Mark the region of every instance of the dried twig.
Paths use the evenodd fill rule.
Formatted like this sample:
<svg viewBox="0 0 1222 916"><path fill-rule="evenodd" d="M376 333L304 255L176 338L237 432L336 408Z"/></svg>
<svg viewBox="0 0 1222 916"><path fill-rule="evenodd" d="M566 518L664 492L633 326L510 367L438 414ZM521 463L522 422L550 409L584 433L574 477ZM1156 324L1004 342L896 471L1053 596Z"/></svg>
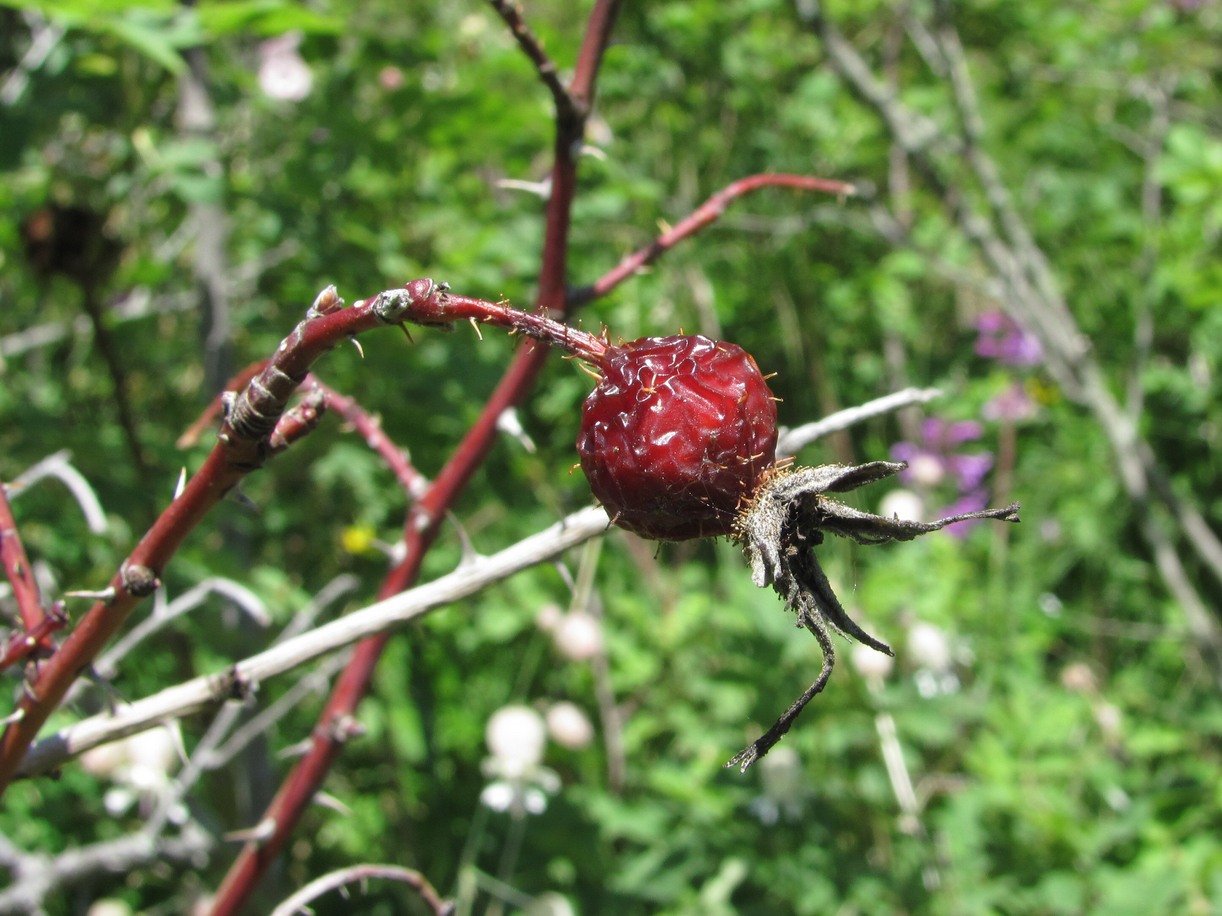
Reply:
<svg viewBox="0 0 1222 916"><path fill-rule="evenodd" d="M768 187L775 187L832 194L842 198L856 193L855 187L848 183L808 176L785 174L758 174L738 180L715 193L699 207L645 247L624 257L617 266L589 286L576 289L569 296L570 305L576 307L606 295L623 282L654 262L680 242L694 235L721 217L731 203L743 196Z"/></svg>
<svg viewBox="0 0 1222 916"><path fill-rule="evenodd" d="M975 247L997 280L1001 304L1019 323L1037 336L1045 356L1045 368L1068 396L1088 407L1108 440L1123 485L1137 511L1138 524L1166 586L1175 597L1218 684L1222 688L1222 626L1192 583L1176 543L1193 553L1218 583L1222 581L1222 542L1192 503L1176 495L1151 446L1140 434L1134 416L1116 400L1084 334L1078 329L1047 256L1034 240L984 147L983 122L960 41L945 7L939 28L928 34L943 61L959 119L961 136L945 130L901 104L826 14L818 0L797 0L798 11L820 36L830 64L862 100L874 110L935 191L949 215ZM989 209L984 215L974 210L966 180L982 191ZM1159 506L1178 531L1177 539L1167 535L1163 520L1150 512Z"/></svg>
<svg viewBox="0 0 1222 916"><path fill-rule="evenodd" d="M337 870L319 877L279 904L272 912L271 916L294 916L313 912L307 905L320 897L345 885L359 882L364 883L371 879L380 879L400 882L414 889L435 916L448 916L455 911L453 903L442 899L430 882L418 871L394 865L363 864Z"/></svg>

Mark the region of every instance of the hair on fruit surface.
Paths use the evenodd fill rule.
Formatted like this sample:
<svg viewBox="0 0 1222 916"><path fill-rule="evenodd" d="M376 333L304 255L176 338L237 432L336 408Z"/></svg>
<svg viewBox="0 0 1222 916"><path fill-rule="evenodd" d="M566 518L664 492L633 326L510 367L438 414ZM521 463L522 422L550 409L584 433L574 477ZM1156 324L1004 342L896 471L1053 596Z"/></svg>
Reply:
<svg viewBox="0 0 1222 916"><path fill-rule="evenodd" d="M639 339L607 350L600 368L602 379L584 403L577 447L590 487L617 525L649 539L677 540L730 534L740 506L749 499L774 463L777 438L776 402L753 358L739 346L694 334Z"/></svg>

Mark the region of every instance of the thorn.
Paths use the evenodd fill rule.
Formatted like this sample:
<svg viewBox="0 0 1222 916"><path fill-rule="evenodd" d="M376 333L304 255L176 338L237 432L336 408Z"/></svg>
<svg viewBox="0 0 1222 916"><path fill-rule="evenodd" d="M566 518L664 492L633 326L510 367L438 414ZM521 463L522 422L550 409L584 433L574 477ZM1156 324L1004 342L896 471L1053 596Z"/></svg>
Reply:
<svg viewBox="0 0 1222 916"><path fill-rule="evenodd" d="M313 738L307 738L294 744L288 746L280 750L277 754L277 759L297 758L303 756L310 750L313 745Z"/></svg>
<svg viewBox="0 0 1222 916"><path fill-rule="evenodd" d="M344 714L338 717L330 722L326 729L326 738L338 744L342 744L365 733L365 728L354 716Z"/></svg>
<svg viewBox="0 0 1222 916"><path fill-rule="evenodd" d="M22 721L25 717L26 714L24 708L18 708L12 712L12 713L0 720L0 724L7 726Z"/></svg>
<svg viewBox="0 0 1222 916"><path fill-rule="evenodd" d="M177 500L182 494L185 488L187 477L187 470L185 466L181 468L177 483L174 490L173 496L173 500Z"/></svg>
<svg viewBox="0 0 1222 916"><path fill-rule="evenodd" d="M411 335L405 323L400 323L399 326L403 332L409 343L414 345L414 340ZM353 338L354 344L355 342L355 338ZM363 358L363 351L362 356ZM359 350L359 344L358 347Z"/></svg>
<svg viewBox="0 0 1222 916"><path fill-rule="evenodd" d="M236 503L240 506L254 513L259 514L259 509L256 503L241 490L240 486L236 486L230 490L228 496Z"/></svg>
<svg viewBox="0 0 1222 916"><path fill-rule="evenodd" d="M775 371L763 376L764 381L777 377L780 373Z"/></svg>
<svg viewBox="0 0 1222 916"><path fill-rule="evenodd" d="M458 569L478 561L480 555L473 545L467 532L455 514L447 511L447 518L454 525L460 544L460 556Z"/></svg>
<svg viewBox="0 0 1222 916"><path fill-rule="evenodd" d="M349 339L357 350L361 358L364 359L365 355L362 347L358 340L354 337L350 337Z"/></svg>
<svg viewBox="0 0 1222 916"><path fill-rule="evenodd" d="M64 596L68 598L84 598L92 600L97 600L109 602L115 598L115 590L113 585L102 590L78 590L65 592Z"/></svg>
<svg viewBox="0 0 1222 916"><path fill-rule="evenodd" d="M325 808L335 811L345 816L351 816L352 812L351 808L341 801L335 796L319 790L314 797L314 802Z"/></svg>
<svg viewBox="0 0 1222 916"><path fill-rule="evenodd" d="M475 317L469 319L471 324L477 335L478 339L482 342L483 339L481 329L480 331L479 325Z"/></svg>
<svg viewBox="0 0 1222 916"><path fill-rule="evenodd" d="M532 194L544 200L550 197L552 183L550 176L541 181L534 182L517 179L501 179L496 182L497 186L504 189L517 190Z"/></svg>
<svg viewBox="0 0 1222 916"><path fill-rule="evenodd" d="M579 368L586 373L601 383L603 376L593 368L588 365L583 359L578 364Z"/></svg>
<svg viewBox="0 0 1222 916"><path fill-rule="evenodd" d="M271 818L266 818L253 827L229 832L222 835L223 839L228 842L250 842L261 845L273 835L276 829L276 821Z"/></svg>

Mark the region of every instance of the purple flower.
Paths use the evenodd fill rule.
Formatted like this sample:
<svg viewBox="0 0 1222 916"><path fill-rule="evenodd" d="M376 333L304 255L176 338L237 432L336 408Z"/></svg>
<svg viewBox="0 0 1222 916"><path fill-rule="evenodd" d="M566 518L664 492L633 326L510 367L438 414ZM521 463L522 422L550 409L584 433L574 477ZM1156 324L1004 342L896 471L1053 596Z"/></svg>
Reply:
<svg viewBox="0 0 1222 916"><path fill-rule="evenodd" d="M962 454L953 454L945 456L946 465L955 479L961 492L975 491L981 484L993 465L993 456L988 453ZM978 508L985 508L983 504Z"/></svg>
<svg viewBox="0 0 1222 916"><path fill-rule="evenodd" d="M922 425L920 442L897 442L890 451L894 460L908 462L908 468L899 475L905 483L929 490L946 481L953 483L957 499L952 505L937 513L938 517L982 510L987 506L987 494L983 485L986 476L993 466L993 457L989 452L961 453L960 447L981 437L983 430L981 424L973 421L949 421L930 417ZM972 528L971 522L946 529L961 538Z"/></svg>
<svg viewBox="0 0 1222 916"><path fill-rule="evenodd" d="M896 443L890 452L895 460L907 462L909 467L899 475L903 481L928 488L938 484L946 477L952 477L958 490L964 492L976 489L992 466L993 458L990 453L959 454L957 448L965 443L979 439L983 431L980 423L973 421L948 421L937 418L929 418L923 423L920 442L915 443L907 441Z"/></svg>
<svg viewBox="0 0 1222 916"><path fill-rule="evenodd" d="M982 511L988 507L988 494L983 487L962 495L952 503L940 511L940 515L956 515ZM951 525L945 529L952 537L963 539L980 523L981 519L970 519Z"/></svg>
<svg viewBox="0 0 1222 916"><path fill-rule="evenodd" d="M1042 362L1042 350L1036 337L1024 329L1007 315L997 310L981 313L975 320L978 336L975 346L975 352L982 357L996 359L1006 364L1018 366L1032 366Z"/></svg>

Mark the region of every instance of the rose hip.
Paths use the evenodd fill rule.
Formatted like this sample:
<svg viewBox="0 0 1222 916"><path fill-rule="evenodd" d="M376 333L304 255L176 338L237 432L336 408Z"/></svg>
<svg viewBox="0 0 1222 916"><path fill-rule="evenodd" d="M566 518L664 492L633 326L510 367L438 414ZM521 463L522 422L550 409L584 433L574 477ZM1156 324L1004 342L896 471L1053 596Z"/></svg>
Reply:
<svg viewBox="0 0 1222 916"><path fill-rule="evenodd" d="M577 448L591 489L619 526L648 538L674 540L730 534L739 508L750 498L774 462L777 437L776 403L754 359L741 347L695 334L642 339L607 349L600 365L602 380L585 401Z"/></svg>

